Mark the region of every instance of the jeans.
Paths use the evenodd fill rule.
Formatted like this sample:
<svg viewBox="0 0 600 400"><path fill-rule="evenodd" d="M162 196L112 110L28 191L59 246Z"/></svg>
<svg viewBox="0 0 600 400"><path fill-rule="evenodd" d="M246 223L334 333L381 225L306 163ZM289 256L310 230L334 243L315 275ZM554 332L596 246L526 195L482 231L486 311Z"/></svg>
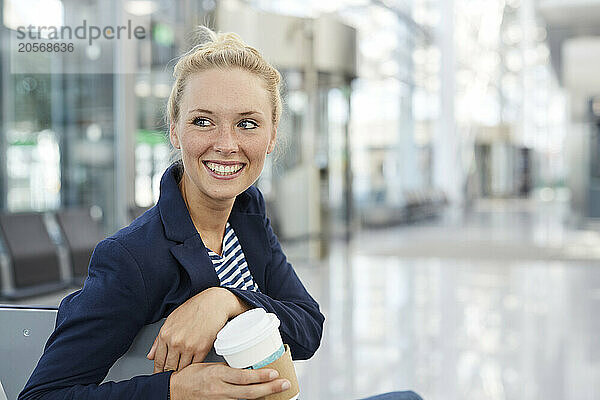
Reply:
<svg viewBox="0 0 600 400"><path fill-rule="evenodd" d="M405 391L401 392L392 392L378 395L371 397L366 398L362 400L424 400L420 396L415 393L411 391Z"/></svg>

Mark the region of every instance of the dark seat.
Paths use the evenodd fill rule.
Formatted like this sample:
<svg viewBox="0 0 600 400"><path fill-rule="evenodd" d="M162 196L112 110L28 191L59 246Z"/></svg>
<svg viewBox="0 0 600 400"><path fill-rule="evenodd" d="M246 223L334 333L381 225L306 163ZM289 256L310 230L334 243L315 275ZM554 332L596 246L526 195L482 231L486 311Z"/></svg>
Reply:
<svg viewBox="0 0 600 400"><path fill-rule="evenodd" d="M43 213L18 213L16 214L0 214L0 232L3 238L4 251L8 258L8 265L2 264L2 296L10 298L15 298L31 296L58 290L67 286L61 275L58 249L52 241L46 228Z"/></svg>
<svg viewBox="0 0 600 400"><path fill-rule="evenodd" d="M62 210L56 213L56 219L62 231L65 244L68 250L73 276L74 284L80 284L87 275L89 262L93 251L97 243L103 239L104 235L99 225L91 216L89 209L78 209Z"/></svg>

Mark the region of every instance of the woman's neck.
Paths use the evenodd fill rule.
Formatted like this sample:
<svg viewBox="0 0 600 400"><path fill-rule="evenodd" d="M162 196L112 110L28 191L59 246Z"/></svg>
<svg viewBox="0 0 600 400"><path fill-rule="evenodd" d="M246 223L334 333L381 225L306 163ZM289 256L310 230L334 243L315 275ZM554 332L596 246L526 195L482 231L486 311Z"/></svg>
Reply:
<svg viewBox="0 0 600 400"><path fill-rule="evenodd" d="M233 206L235 199L228 201L216 201L199 192L194 186L188 182L184 172L179 185L182 196L190 214L193 223L205 244L212 250L220 254L221 250L221 244L225 230L226 224Z"/></svg>

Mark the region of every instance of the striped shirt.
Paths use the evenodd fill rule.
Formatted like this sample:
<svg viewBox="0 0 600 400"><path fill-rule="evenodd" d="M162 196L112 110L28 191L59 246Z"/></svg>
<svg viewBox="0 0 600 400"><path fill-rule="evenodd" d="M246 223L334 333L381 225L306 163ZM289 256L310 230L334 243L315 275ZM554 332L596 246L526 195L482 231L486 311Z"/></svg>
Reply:
<svg viewBox="0 0 600 400"><path fill-rule="evenodd" d="M235 233L229 223L227 222L222 245L222 256L207 248L208 254L211 259L216 272L220 281L221 286L248 290L256 292L260 292L257 285L254 282L243 253L241 246Z"/></svg>

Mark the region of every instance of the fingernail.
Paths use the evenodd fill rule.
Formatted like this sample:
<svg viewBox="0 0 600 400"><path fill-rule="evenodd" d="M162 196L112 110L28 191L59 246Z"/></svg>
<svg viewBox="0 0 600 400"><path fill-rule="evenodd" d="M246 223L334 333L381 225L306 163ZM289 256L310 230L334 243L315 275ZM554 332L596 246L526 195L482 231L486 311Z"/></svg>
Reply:
<svg viewBox="0 0 600 400"><path fill-rule="evenodd" d="M269 378L272 379L273 379L277 378L279 374L278 371L274 370L272 370L269 375Z"/></svg>
<svg viewBox="0 0 600 400"><path fill-rule="evenodd" d="M290 382L289 381L285 381L282 385L282 390L288 390L291 386Z"/></svg>

